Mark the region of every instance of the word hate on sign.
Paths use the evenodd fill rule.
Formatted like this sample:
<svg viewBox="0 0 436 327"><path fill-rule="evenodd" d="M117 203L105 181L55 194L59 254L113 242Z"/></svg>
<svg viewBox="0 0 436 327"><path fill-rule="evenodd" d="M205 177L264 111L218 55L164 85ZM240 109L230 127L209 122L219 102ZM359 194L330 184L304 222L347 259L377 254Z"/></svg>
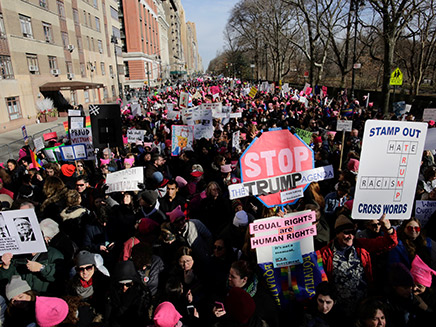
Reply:
<svg viewBox="0 0 436 327"><path fill-rule="evenodd" d="M279 176L291 174L312 169L314 165L313 152L310 147L297 136L286 129L263 132L260 137L254 139L250 145L242 155L240 160L242 175L242 182L244 183L272 178ZM259 195L259 199L265 206L270 207L281 204L280 194ZM299 186L305 188L307 184Z"/></svg>

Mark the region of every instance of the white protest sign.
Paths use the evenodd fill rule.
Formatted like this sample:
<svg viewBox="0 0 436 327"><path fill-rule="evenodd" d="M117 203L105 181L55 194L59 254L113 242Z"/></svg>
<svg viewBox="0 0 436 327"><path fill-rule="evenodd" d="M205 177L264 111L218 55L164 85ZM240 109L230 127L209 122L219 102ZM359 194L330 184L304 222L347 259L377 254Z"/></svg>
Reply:
<svg viewBox="0 0 436 327"><path fill-rule="evenodd" d="M423 113L422 120L426 122L430 121L431 120L436 121L436 108L425 108Z"/></svg>
<svg viewBox="0 0 436 327"><path fill-rule="evenodd" d="M6 253L19 254L23 254L39 252L47 252L46 245L34 209L22 209L20 210L8 210L0 212L0 255Z"/></svg>
<svg viewBox="0 0 436 327"><path fill-rule="evenodd" d="M57 162L57 158L53 149L54 148L49 148L51 149L47 149L43 150L43 151L48 162Z"/></svg>
<svg viewBox="0 0 436 327"><path fill-rule="evenodd" d="M415 216L420 222L422 226L425 226L432 215L436 210L436 201L417 200L416 202L415 209Z"/></svg>
<svg viewBox="0 0 436 327"><path fill-rule="evenodd" d="M385 213L389 219L408 219L413 215L412 211L418 175L426 137L427 129L427 123L401 121L366 120L362 144L362 149L353 205L352 215L353 219L378 219Z"/></svg>
<svg viewBox="0 0 436 327"><path fill-rule="evenodd" d="M179 102L179 107L182 108L188 108L189 100L189 94L186 92L182 92L180 93Z"/></svg>
<svg viewBox="0 0 436 327"><path fill-rule="evenodd" d="M84 144L86 145L87 155L87 159L90 160L94 160L95 158L95 154L94 147L92 141L92 131L91 127L86 127L84 128L74 129L70 129L69 132L71 144Z"/></svg>
<svg viewBox="0 0 436 327"><path fill-rule="evenodd" d="M240 130L236 131L232 134L232 146L237 152L241 152L240 143Z"/></svg>
<svg viewBox="0 0 436 327"><path fill-rule="evenodd" d="M182 115L182 111L176 110L174 108L174 104L172 103L167 103L165 104L167 111L167 119L170 120L177 120L181 119Z"/></svg>
<svg viewBox="0 0 436 327"><path fill-rule="evenodd" d="M45 146L44 141L42 137L38 137L34 139L33 138L34 148L35 146L35 151L37 152L43 149L44 149Z"/></svg>
<svg viewBox="0 0 436 327"><path fill-rule="evenodd" d="M229 193L229 197L231 200L251 195L253 196L265 194L276 193L280 191L284 191L298 187L296 186L304 185L308 183L321 181L322 180L334 178L334 171L332 165L322 167L318 167L313 169L291 174L281 175L269 178L229 185L228 187ZM286 197L293 193L289 193ZM271 188L272 184L274 188Z"/></svg>
<svg viewBox="0 0 436 327"><path fill-rule="evenodd" d="M352 126L353 122L349 120L338 120L337 122L336 131L342 131L351 132L352 130Z"/></svg>
<svg viewBox="0 0 436 327"><path fill-rule="evenodd" d="M68 116L81 116L81 110L68 109Z"/></svg>
<svg viewBox="0 0 436 327"><path fill-rule="evenodd" d="M131 112L133 116L140 116L142 113L141 107L139 103L132 103L131 106Z"/></svg>
<svg viewBox="0 0 436 327"><path fill-rule="evenodd" d="M214 129L213 124L212 110L211 110L207 108L200 108L194 112L194 138L197 140L204 138L209 139L207 138L212 138Z"/></svg>
<svg viewBox="0 0 436 327"><path fill-rule="evenodd" d="M237 112L235 113L229 113L229 118L240 118L242 117L242 113L241 112Z"/></svg>
<svg viewBox="0 0 436 327"><path fill-rule="evenodd" d="M139 191L138 183L144 183L143 171L143 167L133 167L133 168L121 170L111 173L107 174L106 180L106 184L108 187L106 193L126 191Z"/></svg>
<svg viewBox="0 0 436 327"><path fill-rule="evenodd" d="M294 189L286 191L280 193L281 198L281 202L284 203L289 201L293 201L297 199L302 198L304 195L303 189L301 188L298 188Z"/></svg>
<svg viewBox="0 0 436 327"><path fill-rule="evenodd" d="M141 130L131 129L127 131L127 139L128 143L137 143L137 141L143 142L144 140L144 136L146 133L146 131L145 130Z"/></svg>
<svg viewBox="0 0 436 327"><path fill-rule="evenodd" d="M283 217L277 217L263 218L255 221L249 225L251 235L253 235L250 240L252 249L256 249L257 263L273 262L273 246L282 245L299 242L302 256L303 255L314 251L313 236L317 235L316 226L311 223L316 220L315 212L307 210L305 211L287 214Z"/></svg>
<svg viewBox="0 0 436 327"><path fill-rule="evenodd" d="M429 150L435 150L436 148L436 128L429 128L427 132L426 140L425 144L424 149Z"/></svg>
<svg viewBox="0 0 436 327"><path fill-rule="evenodd" d="M84 127L84 119L86 118L79 116L73 116L71 117L70 118L70 124L69 129L79 129Z"/></svg>

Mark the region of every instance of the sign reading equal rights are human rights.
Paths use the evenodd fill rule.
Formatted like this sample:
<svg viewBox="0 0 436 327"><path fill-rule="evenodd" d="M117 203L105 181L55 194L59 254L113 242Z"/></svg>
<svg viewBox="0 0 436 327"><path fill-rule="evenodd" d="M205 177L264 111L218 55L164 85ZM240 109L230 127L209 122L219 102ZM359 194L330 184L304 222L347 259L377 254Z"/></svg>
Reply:
<svg viewBox="0 0 436 327"><path fill-rule="evenodd" d="M414 201L417 180L427 132L427 124L418 122L396 121L368 120L365 124L365 128L363 137L361 157L356 185L355 198L353 204L352 217L356 219L379 219L384 212L389 219L409 219L413 214L412 210Z"/></svg>

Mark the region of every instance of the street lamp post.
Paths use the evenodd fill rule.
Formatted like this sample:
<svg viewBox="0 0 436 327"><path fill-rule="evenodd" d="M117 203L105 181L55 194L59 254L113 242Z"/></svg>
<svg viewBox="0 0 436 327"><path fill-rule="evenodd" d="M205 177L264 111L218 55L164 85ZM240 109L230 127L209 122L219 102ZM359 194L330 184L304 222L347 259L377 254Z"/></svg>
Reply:
<svg viewBox="0 0 436 327"><path fill-rule="evenodd" d="M119 75L119 71L117 59L117 51L116 46L118 43L117 37L114 35L112 35L111 38L111 43L115 44L114 45L114 50L115 60L116 66L117 80L119 91L119 98L124 99L124 93L122 89L122 85L120 82Z"/></svg>
<svg viewBox="0 0 436 327"><path fill-rule="evenodd" d="M353 48L353 59L352 76L351 97L354 101L355 81L355 72L357 68L356 65L356 56L357 38L358 18L358 12L359 6L363 6L364 2L361 0L351 0L350 7L350 11L354 11L355 15L354 38L353 43L354 41Z"/></svg>

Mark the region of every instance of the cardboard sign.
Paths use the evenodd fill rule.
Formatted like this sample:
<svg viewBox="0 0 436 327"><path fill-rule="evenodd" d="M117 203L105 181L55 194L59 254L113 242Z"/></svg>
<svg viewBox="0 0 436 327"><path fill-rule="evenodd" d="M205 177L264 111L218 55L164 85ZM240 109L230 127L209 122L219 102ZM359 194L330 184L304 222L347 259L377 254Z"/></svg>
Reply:
<svg viewBox="0 0 436 327"><path fill-rule="evenodd" d="M81 116L81 110L68 109L68 116Z"/></svg>
<svg viewBox="0 0 436 327"><path fill-rule="evenodd" d="M362 149L353 205L352 215L353 219L379 219L384 212L389 219L408 219L413 215L412 210L414 202L416 186L427 132L427 124L418 122L398 121L366 120L362 144Z"/></svg>
<svg viewBox="0 0 436 327"><path fill-rule="evenodd" d="M37 152L43 149L44 149L45 146L44 141L42 137L38 137L34 139L33 140L34 145L35 149L35 152Z"/></svg>
<svg viewBox="0 0 436 327"><path fill-rule="evenodd" d="M144 183L143 167L132 167L134 168L126 169L122 170L111 173L108 174L106 178L106 184L108 187L106 193L118 192L127 191L140 191L139 186L138 188L138 183Z"/></svg>
<svg viewBox="0 0 436 327"><path fill-rule="evenodd" d="M423 114L422 120L426 122L430 121L431 120L436 121L436 108L425 108Z"/></svg>
<svg viewBox="0 0 436 327"><path fill-rule="evenodd" d="M192 149L194 140L194 127L185 125L172 125L172 134L171 151L171 155L176 156L180 155L181 151L185 149Z"/></svg>
<svg viewBox="0 0 436 327"><path fill-rule="evenodd" d="M134 143L136 144L139 140L139 142L143 142L144 140L144 136L146 133L146 131L145 130L141 130L131 129L127 131L127 137L128 143Z"/></svg>
<svg viewBox="0 0 436 327"><path fill-rule="evenodd" d="M430 218L436 210L436 201L435 201L416 200L415 211L415 216L420 222L422 226L425 226Z"/></svg>
<svg viewBox="0 0 436 327"><path fill-rule="evenodd" d="M179 101L179 107L182 108L188 108L189 100L189 93L185 92L181 92L180 94Z"/></svg>
<svg viewBox="0 0 436 327"><path fill-rule="evenodd" d="M350 132L352 131L352 127L353 121L347 120L338 120L337 122L336 131L343 131Z"/></svg>
<svg viewBox="0 0 436 327"><path fill-rule="evenodd" d="M44 238L41 232L37 217L35 213L34 209L22 209L20 210L8 210L0 212L0 256L6 253L19 254L23 254L39 252L46 252L47 250Z"/></svg>
<svg viewBox="0 0 436 327"><path fill-rule="evenodd" d="M86 146L87 156L87 160L94 160L95 158L95 150L93 145L92 136L92 130L89 126L85 128L75 129L71 129L69 132L71 144L85 144Z"/></svg>

